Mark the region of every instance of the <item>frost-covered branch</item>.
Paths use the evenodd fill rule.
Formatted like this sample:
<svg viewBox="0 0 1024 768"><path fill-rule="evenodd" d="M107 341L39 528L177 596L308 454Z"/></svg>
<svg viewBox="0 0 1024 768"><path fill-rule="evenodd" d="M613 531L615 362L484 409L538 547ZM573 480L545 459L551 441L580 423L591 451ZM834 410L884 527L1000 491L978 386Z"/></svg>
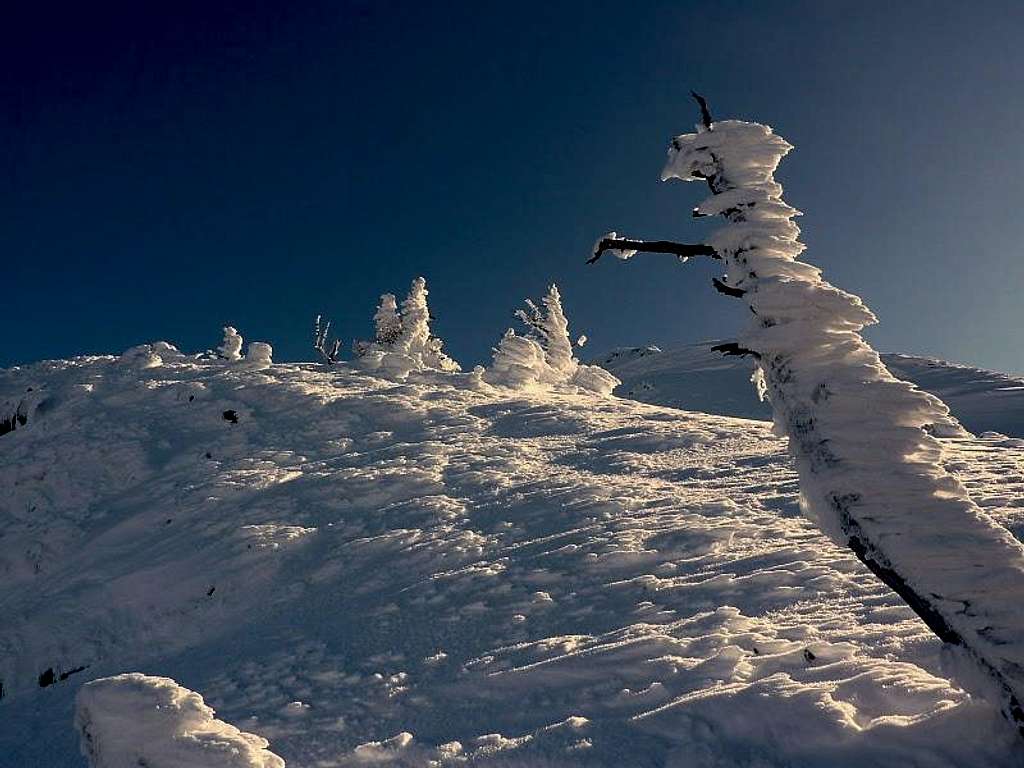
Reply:
<svg viewBox="0 0 1024 768"><path fill-rule="evenodd" d="M327 365L332 365L340 360L340 352L341 340L336 338L332 341L328 341L329 332L331 324L330 319L322 325L321 322L322 317L319 313L315 318L314 327L314 331L313 348Z"/></svg>
<svg viewBox="0 0 1024 768"><path fill-rule="evenodd" d="M596 243L592 255L585 263L592 264L598 261L604 253L610 251L623 255L619 258L628 258L638 252L657 253L674 255L683 260L698 256L708 256L714 258L719 258L713 247L703 244L688 244L664 240L650 241L615 237L617 236L605 236Z"/></svg>

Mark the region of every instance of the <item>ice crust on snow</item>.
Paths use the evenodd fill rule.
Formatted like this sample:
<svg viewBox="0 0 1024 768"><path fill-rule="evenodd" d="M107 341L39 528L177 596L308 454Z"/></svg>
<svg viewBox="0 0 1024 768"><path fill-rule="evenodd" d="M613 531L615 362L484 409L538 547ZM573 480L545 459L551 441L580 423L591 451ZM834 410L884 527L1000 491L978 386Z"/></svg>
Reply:
<svg viewBox="0 0 1024 768"><path fill-rule="evenodd" d="M201 695L179 685L170 678L130 673L91 681L80 688L76 699L75 726L80 735L80 747L92 768L137 768L142 765L157 768L284 768L285 761L268 751L269 741L215 718L213 709L206 705Z"/></svg>
<svg viewBox="0 0 1024 768"><path fill-rule="evenodd" d="M893 376L859 332L877 319L859 298L824 282L817 267L795 261L804 248L792 218L799 213L781 199L782 188L772 176L781 159L793 147L764 125L728 119L672 140L662 179L706 180L715 195L697 209L722 213L729 222L706 239L726 265L726 282L741 291L755 318L737 341L757 354L779 434L786 435L801 479L802 510L838 543L857 548L881 570L909 588L921 614L950 642L962 644L983 670L1000 679L1004 711L1024 727L1024 624L1024 547L971 500L966 488L941 466L942 446L925 428L949 422L948 409L939 399Z"/></svg>
<svg viewBox="0 0 1024 768"><path fill-rule="evenodd" d="M200 691L222 720L267 739L289 766L357 766L382 756L396 766L620 766L624 765L840 767L925 765L994 768L1019 766L1016 737L992 708L949 681L940 644L893 593L798 513L798 480L782 441L762 422L689 413L555 387L520 390L474 385L472 374L421 371L402 382L349 365L275 364L260 371L187 355L154 368L124 367L114 357L80 358L0 371L0 401L38 397L26 427L0 437L0 596L5 622L0 638L0 761L24 768L81 768L70 703L82 683L132 670L155 670ZM1020 442L994 438L943 440L945 461L989 513L1019 533L1024 529ZM42 690L38 674L87 667Z"/></svg>

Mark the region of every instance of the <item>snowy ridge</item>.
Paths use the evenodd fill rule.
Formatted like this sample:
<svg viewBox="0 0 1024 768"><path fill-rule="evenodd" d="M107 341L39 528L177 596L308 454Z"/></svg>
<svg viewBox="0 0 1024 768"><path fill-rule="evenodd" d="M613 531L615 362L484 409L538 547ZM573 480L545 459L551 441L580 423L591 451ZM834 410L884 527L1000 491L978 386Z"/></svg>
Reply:
<svg viewBox="0 0 1024 768"><path fill-rule="evenodd" d="M135 671L171 677L203 697L221 719L270 742L269 750L295 768L387 763L400 766L900 766L908 764L1000 768L1021 765L1014 736L992 707L963 693L942 671L941 645L915 616L853 557L799 515L797 478L783 444L764 423L695 414L577 393L575 387L518 393L484 384L471 374L410 373L404 383L350 368L276 364L261 370L185 356L151 344L159 364L141 368L113 358L81 358L0 372L0 397L26 402L27 425L0 437L0 570L0 679L0 764L22 768L83 766L71 722L74 696L88 680ZM1024 530L1021 441L944 440L949 466L993 516L1015 531Z"/></svg>
<svg viewBox="0 0 1024 768"><path fill-rule="evenodd" d="M817 267L796 260L804 248L792 218L800 213L783 202L773 171L792 147L765 125L728 119L673 139L662 179L706 180L716 198L706 203L729 221L707 239L726 268L726 286L743 299L755 316L738 343L757 358L779 433L787 435L800 477L802 508L836 542L848 545L876 575L901 595L932 629L989 681L975 690L996 689L1005 715L1024 733L1024 615L1024 547L973 503L963 485L941 468L941 445L925 428L948 426L948 409L939 399L892 376L859 332L877 319L859 298L824 282ZM961 677L973 686L976 674Z"/></svg>
<svg viewBox="0 0 1024 768"><path fill-rule="evenodd" d="M589 361L606 369L623 381L614 394L643 402L708 413L746 418L771 419L771 403L759 401L749 379L754 365L748 360L724 355L710 348L722 341L712 341L661 350L657 347L625 347L612 350ZM936 396L948 406L952 415L972 433L995 432L1014 437L1024 437L1024 378L930 358L899 354L880 354L881 361L893 375Z"/></svg>

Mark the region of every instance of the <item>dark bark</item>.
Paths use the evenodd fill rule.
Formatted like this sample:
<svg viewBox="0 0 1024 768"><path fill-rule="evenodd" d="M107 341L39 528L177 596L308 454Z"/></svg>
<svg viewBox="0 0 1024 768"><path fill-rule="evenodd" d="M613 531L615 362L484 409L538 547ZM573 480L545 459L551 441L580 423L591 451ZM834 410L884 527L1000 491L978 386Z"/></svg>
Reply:
<svg viewBox="0 0 1024 768"><path fill-rule="evenodd" d="M691 95L697 102L701 111L701 120L705 129L710 130L711 128L712 120L706 101L703 96L691 90Z"/></svg>
<svg viewBox="0 0 1024 768"><path fill-rule="evenodd" d="M682 259L698 256L708 256L714 258L719 258L717 253L711 246L704 244L688 244L662 240L654 241L635 240L622 238L604 238L597 245L591 258L587 260L586 264L593 264L608 250L634 250L640 252L661 253L674 255Z"/></svg>
<svg viewBox="0 0 1024 768"><path fill-rule="evenodd" d="M713 278L712 283L715 289L719 292L725 295L736 298L741 298L745 295L746 291L741 289L730 286L722 280L718 278Z"/></svg>
<svg viewBox="0 0 1024 768"><path fill-rule="evenodd" d="M751 356L759 360L761 356L758 352L741 347L735 342L730 342L711 346L711 350L719 352L726 356Z"/></svg>

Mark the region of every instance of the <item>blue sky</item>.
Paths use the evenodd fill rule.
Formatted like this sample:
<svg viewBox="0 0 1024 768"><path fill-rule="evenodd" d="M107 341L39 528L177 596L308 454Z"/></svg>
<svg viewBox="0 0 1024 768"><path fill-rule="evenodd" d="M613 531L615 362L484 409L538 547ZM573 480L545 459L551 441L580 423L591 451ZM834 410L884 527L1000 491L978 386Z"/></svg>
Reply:
<svg viewBox="0 0 1024 768"><path fill-rule="evenodd" d="M463 365L484 362L524 296L539 296L551 280L560 284L574 331L589 335L592 354L620 344L672 344L729 336L747 321L740 306L710 289L715 264L643 260L582 265L592 241L609 228L640 237L698 241L710 224L688 218L704 188L657 181L668 140L697 121L688 89L705 93L715 115L765 121L796 146L778 172L790 203L801 209L807 260L822 266L832 283L861 295L882 321L868 336L880 350L929 354L1006 371L1024 371L1022 334L1024 126L1024 6L1019 3L724 2L436 3L386 2L73 5L15 11L5 24L0 55L0 240L7 291L0 307L0 366L90 352L118 352L141 341L167 339L192 352L217 345L223 323L235 324L247 338L271 341L280 360L312 359L308 340L313 314L324 312L346 340L368 335L378 294L403 291L418 273L428 278L436 331Z"/></svg>

